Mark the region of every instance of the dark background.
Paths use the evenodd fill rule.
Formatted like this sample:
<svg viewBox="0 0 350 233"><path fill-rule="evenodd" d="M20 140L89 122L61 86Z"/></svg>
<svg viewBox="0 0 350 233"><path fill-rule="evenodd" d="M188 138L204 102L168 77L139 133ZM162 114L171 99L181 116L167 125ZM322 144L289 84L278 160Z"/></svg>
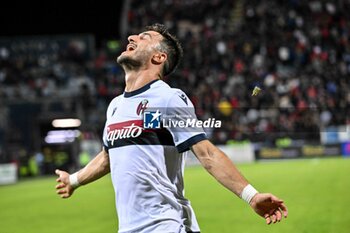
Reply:
<svg viewBox="0 0 350 233"><path fill-rule="evenodd" d="M73 34L90 33L95 35L98 46L103 39L119 39L119 23L122 1L102 1L90 0L78 2L73 1L8 1L0 4L0 36L42 35L65 34Z"/></svg>

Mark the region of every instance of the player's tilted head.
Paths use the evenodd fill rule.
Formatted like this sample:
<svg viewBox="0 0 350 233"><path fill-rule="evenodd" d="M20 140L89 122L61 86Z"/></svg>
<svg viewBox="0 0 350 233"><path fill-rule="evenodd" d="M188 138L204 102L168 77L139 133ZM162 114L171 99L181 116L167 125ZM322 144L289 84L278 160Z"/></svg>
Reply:
<svg viewBox="0 0 350 233"><path fill-rule="evenodd" d="M146 30L153 31L157 32L163 36L163 40L161 41L159 49L163 52L167 54L167 59L164 65L164 67L162 73L163 76L168 75L174 71L176 69L180 62L183 56L183 50L181 45L178 39L168 31L168 30L163 24L159 24L158 23L148 26L146 26Z"/></svg>

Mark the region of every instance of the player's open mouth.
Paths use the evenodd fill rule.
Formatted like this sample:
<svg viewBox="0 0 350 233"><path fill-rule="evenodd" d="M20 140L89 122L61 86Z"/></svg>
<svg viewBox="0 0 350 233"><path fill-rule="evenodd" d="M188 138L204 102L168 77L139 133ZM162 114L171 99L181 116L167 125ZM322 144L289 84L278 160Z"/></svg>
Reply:
<svg viewBox="0 0 350 233"><path fill-rule="evenodd" d="M128 51L132 51L136 49L136 45L134 44L128 44L126 50Z"/></svg>

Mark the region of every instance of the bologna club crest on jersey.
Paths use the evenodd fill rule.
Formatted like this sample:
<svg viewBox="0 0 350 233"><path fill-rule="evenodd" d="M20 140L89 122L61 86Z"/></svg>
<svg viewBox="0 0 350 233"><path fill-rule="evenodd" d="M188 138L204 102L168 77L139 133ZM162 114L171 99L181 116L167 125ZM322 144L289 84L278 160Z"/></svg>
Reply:
<svg viewBox="0 0 350 233"><path fill-rule="evenodd" d="M148 101L149 100L145 99L141 101L138 106L136 111L137 115L143 114L143 113L147 107Z"/></svg>

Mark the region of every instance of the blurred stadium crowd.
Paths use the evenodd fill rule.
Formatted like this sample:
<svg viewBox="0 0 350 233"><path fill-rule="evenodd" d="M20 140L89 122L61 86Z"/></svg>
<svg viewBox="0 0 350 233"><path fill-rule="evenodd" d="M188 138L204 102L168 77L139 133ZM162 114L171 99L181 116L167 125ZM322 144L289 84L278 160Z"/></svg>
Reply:
<svg viewBox="0 0 350 233"><path fill-rule="evenodd" d="M272 141L279 137L286 137L319 140L319 131L330 125L343 125L349 123L350 91L350 1L343 0L335 1L271 0L267 1L187 0L143 1L129 0L130 6L127 13L127 33L139 33L147 25L157 22L165 24L182 42L185 54L183 62L177 71L165 79L171 86L183 89L189 96L196 107L198 116L203 119L213 117L225 121L223 130L208 132L215 143L223 144L230 140L256 140ZM24 119L34 120L50 112L73 113L83 121L82 129L95 131L100 135L104 122L105 111L110 100L115 96L123 92L124 79L122 71L115 61L116 57L126 44L126 38L120 38L123 42L100 47L86 57L85 51L89 48L74 40L62 49L56 43L50 44L50 52L44 56L36 56L22 51L29 51L25 44L9 48L0 46L0 141L18 139L23 132L17 122ZM30 113L10 110L9 105L35 103L39 110L30 118ZM250 97L254 86L260 86L263 90L260 96ZM23 141L32 135L22 135ZM13 56L14 50L21 56ZM11 139L6 137L11 130Z"/></svg>

